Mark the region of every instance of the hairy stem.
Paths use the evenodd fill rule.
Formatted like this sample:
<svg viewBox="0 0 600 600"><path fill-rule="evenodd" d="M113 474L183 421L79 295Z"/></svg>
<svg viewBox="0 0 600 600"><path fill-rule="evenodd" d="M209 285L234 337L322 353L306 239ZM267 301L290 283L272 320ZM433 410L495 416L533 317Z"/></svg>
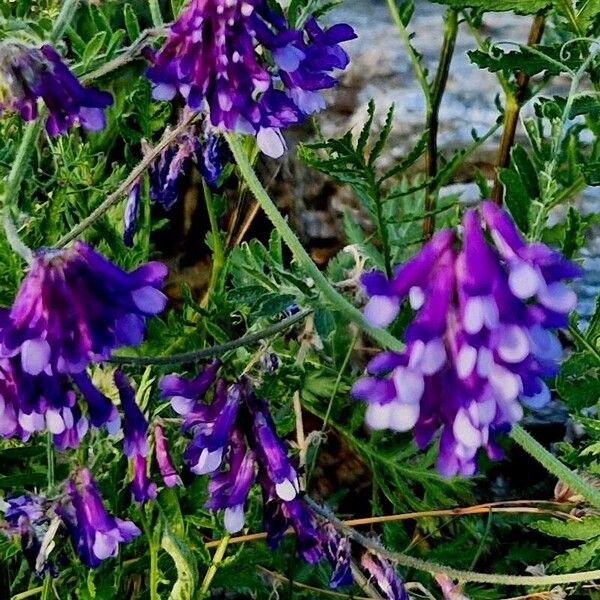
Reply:
<svg viewBox="0 0 600 600"><path fill-rule="evenodd" d="M511 436L523 449L550 472L576 492L585 498L590 504L596 508L600 508L600 491L569 468L547 450L525 430L518 424L512 428Z"/></svg>
<svg viewBox="0 0 600 600"><path fill-rule="evenodd" d="M113 364L124 365L150 366L151 365L172 365L196 362L216 356L220 356L229 351L242 347L251 345L263 339L269 338L299 322L306 318L313 311L309 310L304 310L296 314L286 318L262 330L222 344L199 350L176 354L169 356L130 357L120 356L113 356L107 361Z"/></svg>
<svg viewBox="0 0 600 600"><path fill-rule="evenodd" d="M302 244L292 230L258 179L248 160L237 135L230 133L225 134L241 175L263 210L274 226L292 253L297 262L302 266L315 285L330 304L337 308L349 319L354 322L382 346L391 349L402 350L405 346L386 330L373 327L368 324L360 311L344 298L331 284L310 257Z"/></svg>
<svg viewBox="0 0 600 600"><path fill-rule="evenodd" d="M517 76L515 91L505 88L506 96L506 103L504 115L503 131L496 163L497 170L492 193L492 199L497 205L501 206L503 202L503 186L499 178L500 170L507 167L510 161L510 152L514 143L521 108L525 98L530 77L521 71ZM537 45L541 39L545 28L545 16L536 14L531 27L527 45L532 48Z"/></svg>
<svg viewBox="0 0 600 600"><path fill-rule="evenodd" d="M341 533L365 548L369 549L402 566L435 574L440 573L461 581L509 586L544 586L589 581L600 579L600 570L596 570L562 575L538 576L527 576L492 574L461 570L436 563L420 559L401 553L389 550L383 546L375 539L362 534L342 522L328 509L321 506L309 497L304 497L305 501L315 513L326 519Z"/></svg>
<svg viewBox="0 0 600 600"><path fill-rule="evenodd" d="M50 41L55 43L61 39L72 20L78 7L80 0L64 0L59 14L56 20L50 36Z"/></svg>
<svg viewBox="0 0 600 600"><path fill-rule="evenodd" d="M130 173L126 179L119 185L115 191L111 194L89 215L74 227L70 232L66 234L57 241L56 247L60 247L64 246L76 238L129 192L130 188L162 151L176 140L193 122L197 115L193 112L174 129L166 133L160 141Z"/></svg>
<svg viewBox="0 0 600 600"><path fill-rule="evenodd" d="M455 47L458 30L458 14L456 10L449 9L446 16L443 41L438 68L431 92L431 100L426 118L427 140L426 163L426 171L427 177L430 182L427 188L425 200L425 213L430 213L435 210L436 197L435 180L438 170L438 150L437 139L439 124L439 110L448 79L450 66ZM423 228L423 235L425 240L429 240L433 234L435 226L435 218L432 214L428 214L424 219Z"/></svg>

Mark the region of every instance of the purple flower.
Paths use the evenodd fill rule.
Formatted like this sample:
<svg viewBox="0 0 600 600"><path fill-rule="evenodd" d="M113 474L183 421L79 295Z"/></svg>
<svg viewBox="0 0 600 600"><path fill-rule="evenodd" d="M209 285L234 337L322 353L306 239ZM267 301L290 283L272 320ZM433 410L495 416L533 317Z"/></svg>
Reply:
<svg viewBox="0 0 600 600"><path fill-rule="evenodd" d="M284 501L290 501L297 497L299 486L297 474L288 457L286 448L278 436L266 402L257 400L250 388L247 393L247 400L253 419L252 439L259 462L265 471L266 475L273 484L276 495Z"/></svg>
<svg viewBox="0 0 600 600"><path fill-rule="evenodd" d="M370 581L380 592L387 600L409 600L408 594L393 565L379 555L370 552L366 552L361 556L360 565L366 572Z"/></svg>
<svg viewBox="0 0 600 600"><path fill-rule="evenodd" d="M127 202L125 206L123 221L123 242L126 247L133 247L133 240L136 229L137 218L139 212L141 189L141 182L139 178L132 186L130 190Z"/></svg>
<svg viewBox="0 0 600 600"><path fill-rule="evenodd" d="M171 100L179 92L192 110L208 110L212 125L221 129L255 134L262 152L276 158L283 154L286 148L279 128L300 122L309 114L324 106L318 91L336 84L329 73L336 68L345 68L349 60L338 44L356 36L349 26L335 26L324 33L312 19L307 23L305 32L290 29L285 19L272 11L265 0L247 0L231 2L227 0L191 0L171 29L170 37L162 49L150 57L152 65L146 73L153 84L154 99Z"/></svg>
<svg viewBox="0 0 600 600"><path fill-rule="evenodd" d="M66 132L77 120L84 128L94 131L102 130L105 125L104 109L112 104L112 95L93 88L84 88L50 45L44 45L40 48L30 47L16 41L6 41L0 44L0 110L4 107L17 111L26 122L37 118L37 99L42 98L49 112L46 122L46 128L49 134L53 136Z"/></svg>
<svg viewBox="0 0 600 600"><path fill-rule="evenodd" d="M47 250L39 251L19 290L12 308L1 315L0 354L5 357L19 356L24 371L32 375L66 373L81 373L90 361L109 358L113 349L126 345L138 345L143 339L146 318L162 312L167 298L159 291L166 273L166 266L156 262L146 263L129 274L107 260L84 243L76 241L71 248L60 250Z"/></svg>
<svg viewBox="0 0 600 600"><path fill-rule="evenodd" d="M159 424L154 427L154 436L156 457L159 468L164 484L168 487L172 487L182 484L181 479L179 477L170 457L167 445L167 441L164 434L163 429Z"/></svg>
<svg viewBox="0 0 600 600"><path fill-rule="evenodd" d="M363 276L363 284L371 297L365 309L365 317L372 325L385 326L394 320L406 297L416 314L405 332L406 349L402 352L382 352L367 365L368 376L354 383L353 396L367 401L366 422L372 429L413 430L417 445L423 449L441 428L438 468L445 476L474 474L476 467L476 455L479 448L485 448L490 458L496 459L502 456L494 438L521 419L524 405L534 409L544 406L551 397L543 378L556 376L563 349L551 328L566 324L568 312L575 307L576 296L561 280L580 275L580 268L543 244L525 242L518 233L508 214L489 202L484 202L480 211L495 244L489 244L484 236L479 215L471 209L464 215L462 248L454 250L452 232L440 231L416 256L398 269L390 281L377 271Z"/></svg>
<svg viewBox="0 0 600 600"><path fill-rule="evenodd" d="M84 564L92 568L98 567L105 558L117 556L119 543L128 543L142 533L131 521L127 521L111 516L106 510L96 485L88 469L81 469L79 473L79 486L77 481L71 480L67 482L66 489L70 502L59 505L56 510L63 520L71 536L75 550Z"/></svg>
<svg viewBox="0 0 600 600"><path fill-rule="evenodd" d="M212 133L208 133L197 154L197 160L199 168L203 178L210 189L216 191L218 181L224 169L225 164L229 156L227 149L224 145L222 138Z"/></svg>
<svg viewBox="0 0 600 600"><path fill-rule="evenodd" d="M208 489L209 499L205 506L213 511L224 510L224 524L227 531L231 533L238 533L244 526L244 507L250 489L255 479L255 453L245 446L243 434L239 429L235 428L230 437L230 444L225 462L229 465L228 471L213 473L209 482Z"/></svg>
<svg viewBox="0 0 600 600"><path fill-rule="evenodd" d="M22 369L20 361L13 359L0 359L0 435L4 437L18 437L23 441L27 441L33 433L47 431L53 434L53 442L61 449L78 446L80 439L87 433L89 421L95 427L106 425L110 433L114 433L119 424L119 417L116 409L110 400L97 390L86 373L78 373L71 378L67 375L50 376L45 373L31 375ZM87 409L87 417L83 415L77 397L74 384L79 388Z"/></svg>
<svg viewBox="0 0 600 600"><path fill-rule="evenodd" d="M133 468L133 478L131 490L136 501L141 504L156 497L156 484L149 481L147 474L147 459L149 448L147 439L148 423L135 400L135 393L126 377L121 371L117 370L114 375L115 383L118 389L124 414L123 424L124 436L123 446L125 454L132 460Z"/></svg>

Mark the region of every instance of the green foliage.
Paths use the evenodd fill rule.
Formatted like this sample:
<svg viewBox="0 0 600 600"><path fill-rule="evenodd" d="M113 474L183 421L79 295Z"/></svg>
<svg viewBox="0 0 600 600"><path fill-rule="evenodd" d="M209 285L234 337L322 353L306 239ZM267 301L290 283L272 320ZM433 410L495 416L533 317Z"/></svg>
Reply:
<svg viewBox="0 0 600 600"><path fill-rule="evenodd" d="M491 1L485 0L435 0L436 2L450 6L454 8L478 8L487 11L511 11L520 14L535 14L551 4L551 0L495 0Z"/></svg>

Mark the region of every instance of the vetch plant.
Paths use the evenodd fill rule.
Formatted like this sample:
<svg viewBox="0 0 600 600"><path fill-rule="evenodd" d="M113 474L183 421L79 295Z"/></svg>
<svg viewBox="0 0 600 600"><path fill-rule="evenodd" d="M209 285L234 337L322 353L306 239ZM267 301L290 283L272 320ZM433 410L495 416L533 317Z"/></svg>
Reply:
<svg viewBox="0 0 600 600"><path fill-rule="evenodd" d="M597 217L582 210L580 195L600 182L597 107L599 8L592 2L442 0L428 9L444 23L435 73L420 52L419 12L423 3L386 2L398 39L385 33L383 44L400 44L424 101L423 130L397 150L395 125L406 117L390 108L379 120L382 98L368 102L365 125L326 140L321 133L341 127L358 80L351 58L360 52L360 27L341 22L331 4L317 0L199 0L138 2L16 1L0 7L0 193L4 231L0 244L0 590L13 600L31 597L171 599L277 597L469 598L540 594L591 596L599 578L598 389L600 313L586 306L594 261L586 261ZM440 110L452 78L459 30L472 35L471 62L495 75L502 94L498 119L450 154L442 145ZM321 215L328 195L353 198L338 223L350 248L319 262L293 202L308 200L306 181L325 187L317 193ZM484 37L497 9L531 19L530 37L507 45ZM469 161L485 145L497 148L496 159L481 172ZM545 413L562 401L560 423L536 438ZM477 198L466 202L447 183L472 179Z"/></svg>

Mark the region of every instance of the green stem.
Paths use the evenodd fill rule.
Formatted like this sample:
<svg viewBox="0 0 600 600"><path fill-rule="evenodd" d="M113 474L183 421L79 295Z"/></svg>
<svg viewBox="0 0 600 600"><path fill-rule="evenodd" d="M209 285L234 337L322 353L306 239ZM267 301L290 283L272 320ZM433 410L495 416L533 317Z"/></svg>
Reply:
<svg viewBox="0 0 600 600"><path fill-rule="evenodd" d="M425 213L431 213L435 210L436 202L435 180L438 170L438 149L437 140L439 125L439 110L447 82L451 62L455 47L458 30L458 12L453 9L448 9L445 21L444 36L437 73L431 91L431 100L426 117L427 141L427 149L425 157L427 178L430 182L427 188L425 200ZM435 226L435 217L430 214L423 221L423 235L426 240L430 239L433 234Z"/></svg>
<svg viewBox="0 0 600 600"><path fill-rule="evenodd" d="M600 491L569 468L547 450L525 430L518 424L512 428L511 436L523 449L550 472L576 492L585 498L590 504L596 508L600 508Z"/></svg>
<svg viewBox="0 0 600 600"><path fill-rule="evenodd" d="M42 590L41 599L42 600L50 600L51 595L52 577L48 574L46 574Z"/></svg>
<svg viewBox="0 0 600 600"><path fill-rule="evenodd" d="M216 356L220 356L229 351L242 347L251 345L257 342L275 335L280 332L303 320L310 314L313 310L304 310L296 314L286 318L262 330L225 343L199 350L166 356L130 357L113 356L107 362L120 365L135 365L140 366L181 364L201 361Z"/></svg>
<svg viewBox="0 0 600 600"><path fill-rule="evenodd" d="M80 0L64 0L59 14L54 24L54 26L50 35L50 41L54 43L58 42L62 37L72 21L78 7Z"/></svg>
<svg viewBox="0 0 600 600"><path fill-rule="evenodd" d="M10 598L10 600L25 600L32 597L42 593L44 589L44 586L38 586L40 587L33 588L24 592L15 595Z"/></svg>
<svg viewBox="0 0 600 600"><path fill-rule="evenodd" d="M141 518L140 520L145 536L147 540L150 558L149 585L149 594L150 600L160 600L158 593L159 574L158 565L158 555L160 544L160 525L158 522L152 530L149 520L141 507L140 509Z"/></svg>
<svg viewBox="0 0 600 600"><path fill-rule="evenodd" d="M210 224L212 236L211 235L213 251L211 271L211 275L208 289L206 295L206 299L208 299L216 287L221 272L225 263L225 254L222 237L219 229L217 217L213 200L212 192L204 179L202 181L204 196Z"/></svg>
<svg viewBox="0 0 600 600"><path fill-rule="evenodd" d="M521 71L517 77L516 88L514 92L509 88L505 89L506 101L504 116L503 132L496 165L497 169L492 195L492 199L497 205L501 206L503 202L503 186L498 176L501 169L506 168L510 161L510 152L514 143L521 108L524 102L530 77ZM530 48L535 46L541 41L545 26L545 17L537 14L532 23L527 44Z"/></svg>
<svg viewBox="0 0 600 600"><path fill-rule="evenodd" d="M334 385L326 411L321 429L321 435L325 432L329 424L329 421L334 401L339 389L343 375L350 361L351 356L359 336L359 330L357 330L354 335L345 356ZM306 474L307 488L308 490L312 473L314 469L318 456L319 451L321 444L321 436L316 441L311 462Z"/></svg>
<svg viewBox="0 0 600 600"><path fill-rule="evenodd" d="M373 327L368 324L359 310L338 293L310 257L302 244L295 235L258 179L248 160L237 135L230 133L225 134L241 175L263 210L274 226L292 253L297 262L305 269L307 275L311 277L316 287L331 304L342 312L345 316L356 324L382 346L394 350L400 351L404 349L404 345L386 330Z"/></svg>
<svg viewBox="0 0 600 600"><path fill-rule="evenodd" d="M600 570L558 575L542 576L529 576L490 574L456 569L433 562L420 559L401 553L389 550L383 546L374 538L365 536L341 521L328 509L321 506L309 497L305 497L305 501L313 511L330 522L341 533L365 548L372 550L393 562L402 566L434 574L444 574L451 578L466 582L470 582L508 586L528 586L526 587L557 585L597 580L600 579Z"/></svg>
<svg viewBox="0 0 600 600"><path fill-rule="evenodd" d="M432 98L431 93L425 72L415 51L412 46L410 36L398 10L395 0L387 0L388 7L393 20L398 29L403 43L406 49L414 71L424 95L427 112L431 109Z"/></svg>
<svg viewBox="0 0 600 600"><path fill-rule="evenodd" d="M154 27L159 27L163 25L163 20L159 3L159 0L148 0L152 20Z"/></svg>
<svg viewBox="0 0 600 600"><path fill-rule="evenodd" d="M54 488L55 484L55 475L54 452L54 446L52 437L52 433L48 433L46 443L47 467L47 485L49 494L51 494Z"/></svg>
<svg viewBox="0 0 600 600"><path fill-rule="evenodd" d="M218 567L225 555L230 538L230 536L226 535L221 540L219 545L216 550L211 563L205 576L198 594L198 600L201 600L207 597L208 592L213 579L216 574Z"/></svg>

